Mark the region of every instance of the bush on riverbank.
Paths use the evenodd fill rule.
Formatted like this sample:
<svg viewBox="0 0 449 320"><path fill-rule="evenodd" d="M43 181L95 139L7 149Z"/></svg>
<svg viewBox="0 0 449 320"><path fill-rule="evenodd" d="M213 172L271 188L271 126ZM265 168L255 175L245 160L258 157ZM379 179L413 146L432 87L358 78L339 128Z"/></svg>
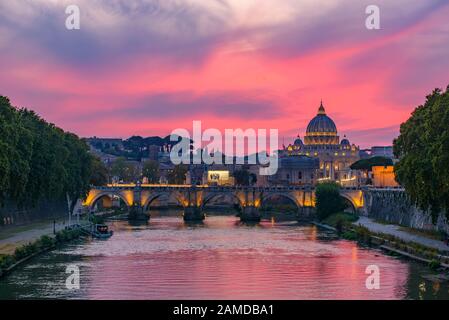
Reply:
<svg viewBox="0 0 449 320"><path fill-rule="evenodd" d="M357 226L357 227L350 229L352 228L345 228L342 237L347 240L356 241L369 245L371 244L371 239L372 235L370 231L366 228L362 226Z"/></svg>
<svg viewBox="0 0 449 320"><path fill-rule="evenodd" d="M318 219L322 221L331 215L340 212L344 210L346 206L340 194L340 187L337 183L333 182L325 182L317 185L315 192L316 198L316 211Z"/></svg>
<svg viewBox="0 0 449 320"><path fill-rule="evenodd" d="M435 270L439 269L441 266L440 262L438 260L432 259L429 263L429 267L430 269Z"/></svg>
<svg viewBox="0 0 449 320"><path fill-rule="evenodd" d="M19 261L20 260L37 252L39 249L35 241L35 243L29 243L20 247L16 248L14 255L15 260Z"/></svg>
<svg viewBox="0 0 449 320"><path fill-rule="evenodd" d="M57 233L55 238L57 243L60 244L80 237L82 233L81 232L79 229L75 229L71 230L63 230Z"/></svg>
<svg viewBox="0 0 449 320"><path fill-rule="evenodd" d="M89 219L91 223L96 224L104 224L105 220L106 219L102 216L91 215Z"/></svg>
<svg viewBox="0 0 449 320"><path fill-rule="evenodd" d="M338 233L342 233L345 229L348 229L352 227L352 223L358 220L358 216L356 214L343 212L338 212L340 213L333 214L329 216L325 219L322 222L335 228L335 230L336 228Z"/></svg>
<svg viewBox="0 0 449 320"><path fill-rule="evenodd" d="M15 263L16 261L12 255L4 255L0 256L0 276L1 274L1 273Z"/></svg>
<svg viewBox="0 0 449 320"><path fill-rule="evenodd" d="M360 226L354 227L353 227L344 231L341 237L345 239L359 242L369 246L373 244L380 245L386 245L406 253L426 259L429 261L429 267L432 269L436 269L440 268L442 263L449 264L449 259L447 256L441 255L437 249L428 247L415 242L408 242L391 235L387 234L371 232L367 228ZM389 254L398 255L394 251Z"/></svg>
<svg viewBox="0 0 449 320"><path fill-rule="evenodd" d="M17 248L13 255L0 255L0 276L9 268L13 265L19 261L44 250L47 250L53 247L78 238L82 235L81 231L77 229L71 230L64 230L57 232L55 237L53 238L47 235L43 235L37 240L32 243L29 243Z"/></svg>

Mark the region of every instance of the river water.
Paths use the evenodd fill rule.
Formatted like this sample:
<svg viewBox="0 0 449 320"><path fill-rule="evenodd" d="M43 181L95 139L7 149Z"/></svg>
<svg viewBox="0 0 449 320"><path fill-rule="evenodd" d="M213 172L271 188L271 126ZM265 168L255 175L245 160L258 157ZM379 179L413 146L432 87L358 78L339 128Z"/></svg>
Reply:
<svg viewBox="0 0 449 320"><path fill-rule="evenodd" d="M449 299L448 284L423 279L432 272L424 265L389 256L378 250L360 247L354 242L337 239L333 233L310 225L299 224L293 221L282 221L267 220L255 225L244 225L234 216L208 216L203 224L188 225L178 216L162 214L151 218L148 225L131 225L126 221L116 221L109 223L115 234L108 240L84 240L44 254L31 260L0 281L0 299L39 298L84 299ZM367 289L365 281L369 275L364 272L369 265L376 265L380 272L380 289ZM80 289L66 289L67 266L77 266L80 272Z"/></svg>

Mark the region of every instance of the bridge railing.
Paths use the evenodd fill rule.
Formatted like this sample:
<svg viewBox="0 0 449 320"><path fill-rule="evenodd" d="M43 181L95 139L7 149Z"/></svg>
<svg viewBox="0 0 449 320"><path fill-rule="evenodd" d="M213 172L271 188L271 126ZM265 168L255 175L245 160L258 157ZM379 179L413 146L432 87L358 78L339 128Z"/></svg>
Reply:
<svg viewBox="0 0 449 320"><path fill-rule="evenodd" d="M313 191L317 187L313 185L281 185L259 186L221 186L199 185L185 185L153 184L144 184L140 185L132 184L111 184L106 186L93 186L92 189L103 191L113 191L139 188L142 190L155 190L159 191L178 190L184 190L191 189L200 190L202 189L210 191L240 191L238 190L247 191L268 191L273 192L280 191ZM341 188L341 190L346 191L366 190L377 191L385 191L400 192L404 191L404 188L400 186L394 187L384 187L362 186L346 186Z"/></svg>
<svg viewBox="0 0 449 320"><path fill-rule="evenodd" d="M313 190L315 187L312 185L286 186L279 185L271 186L220 186L198 185L146 185L126 184L113 184L105 186L93 186L90 188L103 191L114 190L134 189L139 188L145 190L145 189L160 190L175 190L179 189L183 190L190 189L204 189L212 191L246 190L267 191L283 191L306 190Z"/></svg>

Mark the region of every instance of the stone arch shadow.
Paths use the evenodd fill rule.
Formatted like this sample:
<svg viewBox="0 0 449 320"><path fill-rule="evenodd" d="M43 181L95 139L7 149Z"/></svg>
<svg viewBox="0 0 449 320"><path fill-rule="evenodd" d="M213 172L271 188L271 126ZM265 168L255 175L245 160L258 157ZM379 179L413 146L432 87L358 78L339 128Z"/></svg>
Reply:
<svg viewBox="0 0 449 320"><path fill-rule="evenodd" d="M225 198L231 197L232 198L237 201L231 204L233 204L237 203L240 208L244 207L243 206L242 200L240 199L236 193L232 192L233 193L218 192L214 192L212 193L206 194L203 198L201 205L201 209L205 209L205 206L212 200L220 197Z"/></svg>
<svg viewBox="0 0 449 320"><path fill-rule="evenodd" d="M266 205L269 199L274 197L278 197L290 200L290 202L294 204L296 208L296 213L299 214L301 213L303 208L304 208L300 203L293 195L286 193L277 192L271 193L270 191L270 193L262 195L260 199L260 203L259 206L261 209L265 205Z"/></svg>
<svg viewBox="0 0 449 320"><path fill-rule="evenodd" d="M163 198L171 199L170 198L172 195L174 200L175 198L177 203L180 207L184 208L186 206L185 203L185 199L183 195L179 193L170 193L172 194L165 192L157 192L159 193L152 194L146 199L142 206L142 207L145 213L146 212L150 211L150 207L152 203L156 200Z"/></svg>
<svg viewBox="0 0 449 320"><path fill-rule="evenodd" d="M340 194L340 197L344 200L347 205L347 207L351 210L353 214L357 214L358 212L356 204L355 204L353 199L349 196L344 194Z"/></svg>
<svg viewBox="0 0 449 320"><path fill-rule="evenodd" d="M109 192L101 192L94 197L91 202L89 206L88 205L89 212L93 212L94 207L101 198L106 197L112 198L112 196L116 196L120 198L123 202L125 205L127 211L129 212L130 210L130 205L124 195L119 192L113 192L107 191Z"/></svg>

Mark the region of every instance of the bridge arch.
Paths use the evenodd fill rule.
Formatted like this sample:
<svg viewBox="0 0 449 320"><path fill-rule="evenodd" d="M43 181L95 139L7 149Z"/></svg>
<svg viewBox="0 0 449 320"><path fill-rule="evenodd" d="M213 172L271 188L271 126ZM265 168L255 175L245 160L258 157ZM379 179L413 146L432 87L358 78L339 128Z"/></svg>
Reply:
<svg viewBox="0 0 449 320"><path fill-rule="evenodd" d="M267 201L269 199L273 197L279 197L291 200L296 206L298 210L300 210L302 206L301 205L297 199L292 195L290 193L274 192L270 192L261 196L260 203L260 207L262 207Z"/></svg>
<svg viewBox="0 0 449 320"><path fill-rule="evenodd" d="M351 206L351 210L352 209L354 213L358 213L360 209L364 207L364 194L362 190L356 189L345 189L347 190L342 190L342 192L340 192L341 197L345 199Z"/></svg>
<svg viewBox="0 0 449 320"><path fill-rule="evenodd" d="M106 197L112 198L112 196L116 196L119 197L125 204L128 211L131 206L133 204L128 202L131 201L124 196L121 192L111 191L103 191L105 192L100 192L94 196L88 205L89 211L93 210L96 204L101 198Z"/></svg>
<svg viewBox="0 0 449 320"><path fill-rule="evenodd" d="M203 199L201 205L202 209L203 208L212 200L217 197L225 197L230 196L235 200L236 200L239 206L242 207L243 207L243 205L242 201L236 193L234 192L229 193L225 192L212 192L207 194L203 197Z"/></svg>
<svg viewBox="0 0 449 320"><path fill-rule="evenodd" d="M339 195L343 198L348 205L349 205L353 212L353 213L357 213L357 207L354 201L350 196L343 193Z"/></svg>
<svg viewBox="0 0 449 320"><path fill-rule="evenodd" d="M185 207L184 199L177 194L172 194L165 192L157 192L159 193L155 193L148 196L143 203L142 207L145 211L149 211L150 209L151 204L156 200L163 198L169 200L172 195L176 201L180 206Z"/></svg>
<svg viewBox="0 0 449 320"><path fill-rule="evenodd" d="M166 195L163 193L157 193L155 194L151 194L144 202L142 206L144 211L148 211L150 206L153 202L154 201Z"/></svg>

